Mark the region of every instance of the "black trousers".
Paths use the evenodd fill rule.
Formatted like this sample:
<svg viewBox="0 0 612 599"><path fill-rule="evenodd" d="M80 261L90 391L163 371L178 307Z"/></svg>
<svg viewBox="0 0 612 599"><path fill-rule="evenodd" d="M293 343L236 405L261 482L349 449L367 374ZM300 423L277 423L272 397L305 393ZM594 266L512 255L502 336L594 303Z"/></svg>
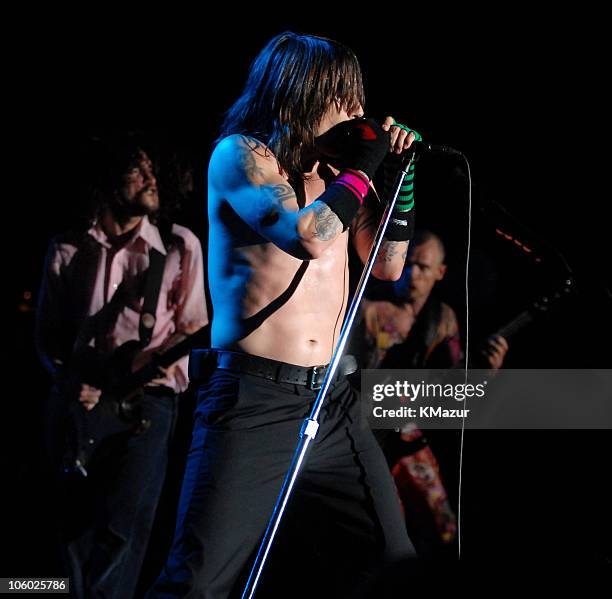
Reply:
<svg viewBox="0 0 612 599"><path fill-rule="evenodd" d="M317 394L299 385L271 382L255 376L218 369L200 389L193 436L180 500L174 544L163 571L146 597L226 598L239 597L298 441L299 430ZM383 456L366 423L362 421L358 396L344 378L334 384L320 418L320 427L299 478L258 589L257 597L281 597L316 596L351 597L363 590L382 566L414 558L414 549L407 536L396 492Z"/></svg>
<svg viewBox="0 0 612 599"><path fill-rule="evenodd" d="M127 599L133 598L153 525L156 510L165 477L169 446L176 410L177 396L170 393L145 394L143 415L151 420L151 426L144 434L137 436L127 434L114 440L92 468L86 480L70 482L57 479L60 542L73 597ZM59 404L64 398L55 391L50 399L51 418L58 418L61 412ZM53 459L55 471L59 471L59 452Z"/></svg>

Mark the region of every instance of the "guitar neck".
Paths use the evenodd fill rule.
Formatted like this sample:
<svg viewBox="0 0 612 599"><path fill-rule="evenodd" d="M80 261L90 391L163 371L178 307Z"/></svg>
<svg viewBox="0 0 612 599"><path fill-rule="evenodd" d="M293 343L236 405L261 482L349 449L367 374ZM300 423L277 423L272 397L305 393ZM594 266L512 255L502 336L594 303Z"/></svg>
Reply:
<svg viewBox="0 0 612 599"><path fill-rule="evenodd" d="M498 330L495 334L503 337L508 340L520 330L531 323L535 320L535 315L530 311L528 310L523 312Z"/></svg>
<svg viewBox="0 0 612 599"><path fill-rule="evenodd" d="M206 347L210 346L210 324L208 324L197 331L180 342L170 348L162 354L159 354L156 359L156 365L165 368L170 366L189 352L194 347L198 345Z"/></svg>
<svg viewBox="0 0 612 599"><path fill-rule="evenodd" d="M498 330L495 334L508 339L514 335L523 328L533 322L540 314L548 312L552 306L557 304L561 299L571 293L573 289L573 279L567 279L564 284L563 287L552 293L548 294L532 304L530 308L521 313L516 317Z"/></svg>
<svg viewBox="0 0 612 599"><path fill-rule="evenodd" d="M170 348L162 354L158 354L153 361L133 373L125 380L121 386L123 392L129 392L145 385L158 376L159 376L159 367L167 368L173 364L189 352L195 346L210 347L210 324L208 324Z"/></svg>

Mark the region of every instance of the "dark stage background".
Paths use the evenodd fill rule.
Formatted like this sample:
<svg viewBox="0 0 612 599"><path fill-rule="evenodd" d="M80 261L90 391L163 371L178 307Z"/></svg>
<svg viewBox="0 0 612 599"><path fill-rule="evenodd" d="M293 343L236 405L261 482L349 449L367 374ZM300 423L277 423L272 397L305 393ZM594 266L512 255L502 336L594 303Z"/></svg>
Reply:
<svg viewBox="0 0 612 599"><path fill-rule="evenodd" d="M576 293L512 340L505 366L519 368L610 368L612 330L608 234L602 198L591 182L596 166L583 160L577 143L587 128L588 110L574 102L588 73L578 67L573 51L542 22L514 24L505 33L494 18L476 32L428 18L413 25L397 14L393 25L384 14L320 27L313 18L287 21L261 14L267 24L249 32L246 16L240 23L195 17L170 18L163 26L97 18L37 35L32 56L25 42L16 80L20 101L10 126L16 135L9 148L15 163L7 174L11 237L7 262L16 266L9 279L9 393L5 400L5 477L2 576L53 576L61 570L53 544L53 522L43 470L41 410L49 384L35 356L32 337L35 305L45 251L50 237L78 223L85 210L85 191L91 166L88 150L92 138L130 130L147 140L154 156L164 159L173 151L195 166L195 189L177 218L206 240L205 175L207 160L223 114L242 88L251 59L270 37L286 28L336 37L356 50L364 71L368 116L391 115L421 132L426 140L459 148L470 158L473 180L473 217L470 286L470 343L475 344L542 295L560 286L572 270ZM495 572L525 581L528 573L539 579L563 581L585 572L612 575L612 495L609 490L610 431L478 431L466 433L462 510L463 563L453 574ZM449 274L440 291L464 322L465 302L464 286L467 231L467 184L464 166L450 158L430 158L417 164L416 193L418 224L440 233L447 245ZM182 428L144 582L159 567L169 539L183 452L189 436L189 397ZM534 250L529 255L496 228ZM449 486L455 487L456 471L448 470ZM409 34L400 33L403 22Z"/></svg>

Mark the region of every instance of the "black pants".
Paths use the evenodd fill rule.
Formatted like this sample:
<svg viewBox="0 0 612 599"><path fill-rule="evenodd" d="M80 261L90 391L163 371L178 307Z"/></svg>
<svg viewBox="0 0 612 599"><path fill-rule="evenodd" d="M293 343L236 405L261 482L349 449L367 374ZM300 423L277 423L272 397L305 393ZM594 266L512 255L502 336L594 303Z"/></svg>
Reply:
<svg viewBox="0 0 612 599"><path fill-rule="evenodd" d="M151 426L144 434L137 436L127 435L116 438L91 468L88 479L70 482L58 480L61 541L73 596L80 598L93 598L132 599L148 543L166 471L170 438L176 410L176 395L153 395L145 394L143 415L151 420ZM60 394L52 394L51 404L62 401Z"/></svg>
<svg viewBox="0 0 612 599"><path fill-rule="evenodd" d="M146 597L222 598L239 596L297 444L299 430L317 394L299 385L271 382L255 376L218 369L200 389L193 436L181 495L174 544L163 571ZM334 384L320 418L320 427L303 468L258 589L257 597L295 597L303 595L346 597L354 596L350 589L362 589L381 566L414 557L414 550L407 536L393 482L381 452L366 423L362 423L358 397L344 378ZM320 577L306 582L304 575L320 567Z"/></svg>

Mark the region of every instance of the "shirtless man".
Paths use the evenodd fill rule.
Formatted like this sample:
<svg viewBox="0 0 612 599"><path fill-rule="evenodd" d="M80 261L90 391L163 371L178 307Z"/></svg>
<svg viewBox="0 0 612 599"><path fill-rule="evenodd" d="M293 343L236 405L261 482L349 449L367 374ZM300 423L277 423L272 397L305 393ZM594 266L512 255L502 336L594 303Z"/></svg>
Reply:
<svg viewBox="0 0 612 599"><path fill-rule="evenodd" d="M348 295L348 244L351 240L362 260L366 259L379 222L366 199L370 179L387 154L408 148L415 137L388 117L382 125L363 119L363 90L358 62L351 51L330 39L284 33L271 40L256 59L243 94L229 112L209 165L210 281L214 312L212 342L217 351L192 353L190 375L201 383L193 440L180 503L174 545L166 565L149 596L189 596L226 597L240 592L296 447L301 424L309 412L338 339ZM330 587L317 587L317 594L335 587L335 596L352 596L348 584L362 586L379 565L415 556L404 528L395 491L384 460L368 428L362 426L358 398L342 375L332 385L320 422L320 427L297 485L262 582L265 587L280 571L286 576L305 567L296 550L311 562L318 555ZM395 280L401 275L408 246L405 219L398 218L383 246L373 272L378 279ZM330 165L317 152L315 140L339 124L346 143ZM279 567L287 553L279 550L298 535L301 540L290 544L290 559ZM299 596L297 583L284 596Z"/></svg>

